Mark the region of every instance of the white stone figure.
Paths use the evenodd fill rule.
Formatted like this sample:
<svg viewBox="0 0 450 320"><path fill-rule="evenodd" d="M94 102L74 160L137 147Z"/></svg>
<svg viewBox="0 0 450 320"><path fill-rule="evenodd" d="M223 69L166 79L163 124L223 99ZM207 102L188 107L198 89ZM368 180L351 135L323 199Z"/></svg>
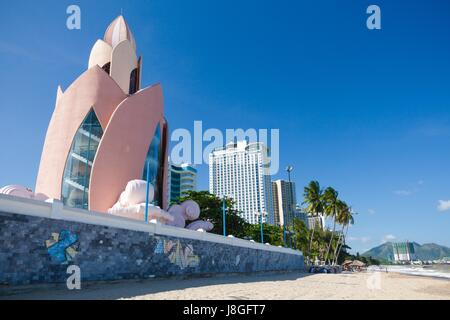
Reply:
<svg viewBox="0 0 450 320"><path fill-rule="evenodd" d="M35 194L32 190L23 186L17 185L9 185L2 188L0 188L0 194L4 194L18 197L36 200L41 201L45 201L49 198L47 196L41 193L39 193Z"/></svg>
<svg viewBox="0 0 450 320"><path fill-rule="evenodd" d="M181 203L181 205L184 209L184 214L187 220L193 221L199 218L200 214L200 209L199 205L194 201L192 200L188 200Z"/></svg>
<svg viewBox="0 0 450 320"><path fill-rule="evenodd" d="M195 201L191 200L187 200L180 204L176 204L171 206L168 211L173 217L174 221L168 223L168 225L177 226L175 227L185 228L186 225L186 221L195 221L190 223L186 228L191 230L195 230L202 229L207 232L213 230L213 225L210 221L197 220L200 215L200 207Z"/></svg>
<svg viewBox="0 0 450 320"><path fill-rule="evenodd" d="M167 224L173 226L177 227L184 228L186 224L186 219L184 214L185 210L181 205L177 205L175 204L170 207L168 211L171 216L173 217L173 221Z"/></svg>
<svg viewBox="0 0 450 320"><path fill-rule="evenodd" d="M196 221L195 221L186 226L186 229L195 230L200 231L198 230L203 230L207 232L212 230L214 226L211 222L208 221L198 220Z"/></svg>
<svg viewBox="0 0 450 320"><path fill-rule="evenodd" d="M128 182L125 190L121 194L119 200L120 205L124 207L131 205L137 205L135 204L145 203L146 199L147 182L143 180L133 180ZM148 201L150 204L154 198L154 188L152 184L149 184Z"/></svg>
<svg viewBox="0 0 450 320"><path fill-rule="evenodd" d="M146 205L146 201L148 198L148 220L181 228L185 228L192 230L203 230L206 232L213 230L213 225L210 221L197 220L200 215L200 207L194 200L187 200L180 204L176 204L171 206L168 211L164 211L160 207L150 204L154 198L154 188L150 183L147 197L147 182L143 180L133 180L128 182L125 189L121 194L117 202L112 208L108 209L108 213L115 215L143 221L144 220ZM186 228L186 221L192 221Z"/></svg>
<svg viewBox="0 0 450 320"><path fill-rule="evenodd" d="M144 220L145 216L146 204L147 196L146 198L147 182L142 180L131 180L127 185L125 189L121 194L117 203L112 208L108 209L108 213L119 216L140 220ZM148 221L154 220L156 219L159 223L165 224L173 221L173 216L159 207L150 204L154 198L154 187L149 183L148 202Z"/></svg>

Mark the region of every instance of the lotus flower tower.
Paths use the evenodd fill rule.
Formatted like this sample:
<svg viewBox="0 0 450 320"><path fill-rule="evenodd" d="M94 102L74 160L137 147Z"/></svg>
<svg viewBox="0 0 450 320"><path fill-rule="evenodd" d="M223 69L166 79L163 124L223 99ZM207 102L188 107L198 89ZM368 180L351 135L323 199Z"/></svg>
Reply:
<svg viewBox="0 0 450 320"><path fill-rule="evenodd" d="M164 116L162 87L158 84L141 89L142 59L136 55L136 44L131 31L123 16L119 16L108 27L102 40L97 40L91 52L87 70L82 74L64 91L58 87L55 108L49 124L42 153L36 185L35 192L44 194L50 198L62 200L65 205L100 212L106 212L114 205L129 181L137 179L147 180L147 171L154 189L154 204L167 210L167 169L168 131L167 122Z"/></svg>

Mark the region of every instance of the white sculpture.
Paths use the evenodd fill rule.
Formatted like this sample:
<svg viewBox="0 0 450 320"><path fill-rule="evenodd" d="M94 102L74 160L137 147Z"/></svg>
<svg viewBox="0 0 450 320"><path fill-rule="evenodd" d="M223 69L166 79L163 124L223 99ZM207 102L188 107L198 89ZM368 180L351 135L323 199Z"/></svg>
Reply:
<svg viewBox="0 0 450 320"><path fill-rule="evenodd" d="M207 232L212 230L214 226L211 222L208 221L198 220L191 223L187 226L186 225L186 229L195 230L200 231L198 230L203 230Z"/></svg>
<svg viewBox="0 0 450 320"><path fill-rule="evenodd" d="M146 198L147 185L146 181L140 180L131 180L127 185L125 189L121 194L117 203L113 207L108 210L108 213L129 218L140 220L144 220L147 196ZM154 187L149 183L148 202L149 202L148 209L148 219L153 220L155 219L159 222L165 224L174 220L173 216L157 206L150 204L154 198Z"/></svg>
<svg viewBox="0 0 450 320"><path fill-rule="evenodd" d="M36 200L41 201L45 201L49 198L47 196L41 193L39 193L35 194L32 190L23 186L17 185L9 185L2 188L0 188L0 194L4 194L18 197Z"/></svg>
<svg viewBox="0 0 450 320"><path fill-rule="evenodd" d="M188 200L181 203L181 205L184 209L184 216L186 217L186 221L187 220L193 221L199 218L200 214L200 208L198 204L194 201L192 200Z"/></svg>
<svg viewBox="0 0 450 320"><path fill-rule="evenodd" d="M147 198L149 203L148 208L148 220L157 222L180 228L185 228L192 230L197 230L212 231L213 225L210 221L197 220L200 215L200 207L195 201L191 200L184 201L184 203L172 205L167 212L156 206L149 204L153 201L154 195L154 187L149 183L149 188L148 197L146 196L147 186L147 182L142 180L131 180L127 185L125 189L121 194L118 201L113 207L107 211L111 214L139 220L144 220ZM186 227L186 221L195 221L191 223Z"/></svg>

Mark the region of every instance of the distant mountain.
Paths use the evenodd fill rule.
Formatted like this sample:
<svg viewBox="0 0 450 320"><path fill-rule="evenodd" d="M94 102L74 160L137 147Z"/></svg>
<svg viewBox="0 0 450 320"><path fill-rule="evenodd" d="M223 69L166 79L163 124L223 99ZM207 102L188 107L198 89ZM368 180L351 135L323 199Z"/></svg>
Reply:
<svg viewBox="0 0 450 320"><path fill-rule="evenodd" d="M432 243L425 244L421 245L413 241L413 244L417 258L420 260L435 260L440 259L444 257L450 257L450 248L436 244ZM393 259L392 242L387 242L383 244L373 248L366 252L361 255L367 257L371 256L373 258L380 260L385 260L389 261Z"/></svg>

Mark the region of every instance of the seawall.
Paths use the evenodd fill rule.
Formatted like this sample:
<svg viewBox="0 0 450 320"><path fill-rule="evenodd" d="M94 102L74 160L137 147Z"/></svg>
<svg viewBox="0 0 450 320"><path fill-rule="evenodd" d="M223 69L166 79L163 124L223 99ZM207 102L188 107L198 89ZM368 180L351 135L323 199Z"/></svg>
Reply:
<svg viewBox="0 0 450 320"><path fill-rule="evenodd" d="M99 281L192 275L234 273L303 270L303 256L300 251L263 244L245 240L140 221L99 213L65 207L60 201L48 203L8 196L0 194L0 285L25 285L32 284L65 283L68 277L67 268L72 265L79 266L81 275L81 281Z"/></svg>

